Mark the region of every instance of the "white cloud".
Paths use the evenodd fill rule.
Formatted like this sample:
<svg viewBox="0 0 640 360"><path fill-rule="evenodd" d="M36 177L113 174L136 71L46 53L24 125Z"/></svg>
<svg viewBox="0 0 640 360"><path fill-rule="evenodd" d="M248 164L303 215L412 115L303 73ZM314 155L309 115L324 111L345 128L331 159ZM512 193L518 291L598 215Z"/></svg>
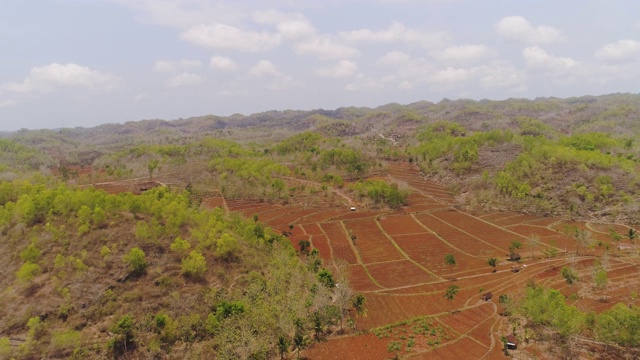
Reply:
<svg viewBox="0 0 640 360"><path fill-rule="evenodd" d="M442 83L449 83L460 82L468 80L472 76L472 72L468 69L462 68L458 68L448 67L445 69L437 71L434 75L430 80L431 82Z"/></svg>
<svg viewBox="0 0 640 360"><path fill-rule="evenodd" d="M260 60L255 66L250 69L249 73L255 77L276 76L280 76L281 74L271 62L267 60Z"/></svg>
<svg viewBox="0 0 640 360"><path fill-rule="evenodd" d="M478 74L480 78L480 83L483 88L510 88L517 91L522 91L527 88L524 86L525 82L525 75L523 71L517 69L509 63L505 62L498 62L498 63L480 66L474 69L474 73Z"/></svg>
<svg viewBox="0 0 640 360"><path fill-rule="evenodd" d="M357 70L357 65L355 62L343 60L338 63L332 67L328 67L319 69L316 73L318 76L340 78L349 77L354 75Z"/></svg>
<svg viewBox="0 0 640 360"><path fill-rule="evenodd" d="M12 107L17 105L17 102L14 100L9 100L11 99L7 100L0 101L0 108L5 108Z"/></svg>
<svg viewBox="0 0 640 360"><path fill-rule="evenodd" d="M451 62L459 64L464 64L481 60L489 56L490 52L488 47L484 45L461 45L455 46L448 47L440 51L436 51L432 52L432 56L442 62Z"/></svg>
<svg viewBox="0 0 640 360"><path fill-rule="evenodd" d="M146 93L142 93L138 94L133 97L133 101L135 102L139 102L144 100L150 98L150 95Z"/></svg>
<svg viewBox="0 0 640 360"><path fill-rule="evenodd" d="M210 68L225 71L232 71L236 69L237 65L233 60L228 57L220 56L213 56L210 61Z"/></svg>
<svg viewBox="0 0 640 360"><path fill-rule="evenodd" d="M244 11L237 4L219 1L201 0L113 0L116 2L125 5L138 11L137 20L142 22L158 24L183 29L199 24L217 22L223 21L227 23L235 23L244 17Z"/></svg>
<svg viewBox="0 0 640 360"><path fill-rule="evenodd" d="M496 31L501 35L507 38L521 41L532 44L542 44L555 43L564 40L561 31L555 28L548 26L533 26L528 20L521 16L509 16L500 20L495 26Z"/></svg>
<svg viewBox="0 0 640 360"><path fill-rule="evenodd" d="M344 45L336 43L327 36L321 36L298 43L294 47L297 54L304 55L315 55L321 59L347 59L359 55L359 51L357 49Z"/></svg>
<svg viewBox="0 0 640 360"><path fill-rule="evenodd" d="M564 72L577 66L578 62L571 58L553 56L549 54L544 50L538 47L528 47L523 50L523 56L526 62L526 65L531 68L542 68L555 73Z"/></svg>
<svg viewBox="0 0 640 360"><path fill-rule="evenodd" d="M76 87L83 88L95 91L104 91L111 90L120 85L121 81L118 77L90 69L90 68L71 63L67 64L62 64L54 63L46 66L32 68L28 77L24 79L22 83L5 83L0 88L10 91L23 93L38 92L48 92L61 87Z"/></svg>
<svg viewBox="0 0 640 360"><path fill-rule="evenodd" d="M377 60L377 63L383 65L398 65L407 63L410 59L409 55L403 52L399 51L394 51L386 54Z"/></svg>
<svg viewBox="0 0 640 360"><path fill-rule="evenodd" d="M164 73L187 70L192 68L196 68L201 66L202 64L200 60L193 60L183 59L178 61L166 60L159 60L154 63L154 71Z"/></svg>
<svg viewBox="0 0 640 360"><path fill-rule="evenodd" d="M201 76L194 74L185 72L181 74L171 78L167 81L167 85L171 87L178 87L198 85L199 84L205 82L205 78Z"/></svg>
<svg viewBox="0 0 640 360"><path fill-rule="evenodd" d="M427 33L408 28L404 25L395 21L387 29L378 31L373 31L369 29L363 29L346 32L341 32L340 36L348 41L359 42L390 43L402 43L413 46L428 48L441 48L450 42L451 36L448 32Z"/></svg>
<svg viewBox="0 0 640 360"><path fill-rule="evenodd" d="M293 77L286 75L282 75L277 78L270 84L267 87L269 90L278 91L299 87L300 84L296 82L293 78Z"/></svg>
<svg viewBox="0 0 640 360"><path fill-rule="evenodd" d="M304 38L316 36L316 30L308 19L302 13L294 13L288 14L273 10L253 12L252 16L254 21L259 24L275 25L279 33L285 38L291 40L298 40Z"/></svg>
<svg viewBox="0 0 640 360"><path fill-rule="evenodd" d="M637 61L640 57L640 42L628 39L618 40L617 42L608 44L599 49L596 53L596 57L605 61L618 62Z"/></svg>
<svg viewBox="0 0 640 360"><path fill-rule="evenodd" d="M358 74L358 75L354 82L350 83L345 86L345 90L350 91L356 92L365 91L375 91L383 89L384 85L382 81L374 79L374 78L366 76L362 74Z"/></svg>
<svg viewBox="0 0 640 360"><path fill-rule="evenodd" d="M281 36L277 34L262 32L256 32L243 30L232 26L223 24L205 25L201 24L190 28L179 35L182 39L203 47L221 49L226 49L247 52L260 52L270 50L278 46L281 41Z"/></svg>

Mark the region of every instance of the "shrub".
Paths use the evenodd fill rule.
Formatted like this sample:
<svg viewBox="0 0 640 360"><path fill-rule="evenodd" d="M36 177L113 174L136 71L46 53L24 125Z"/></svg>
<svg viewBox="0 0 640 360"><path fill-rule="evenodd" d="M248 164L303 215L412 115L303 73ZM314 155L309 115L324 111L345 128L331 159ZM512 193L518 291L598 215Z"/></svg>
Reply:
<svg viewBox="0 0 640 360"><path fill-rule="evenodd" d="M37 264L28 262L23 264L16 274L19 280L26 283L32 281L41 271L41 267Z"/></svg>
<svg viewBox="0 0 640 360"><path fill-rule="evenodd" d="M128 254L124 256L124 260L127 265L131 270L133 274L142 274L145 272L147 264L145 254L140 248L134 247Z"/></svg>
<svg viewBox="0 0 640 360"><path fill-rule="evenodd" d="M57 350L64 350L68 351L77 348L81 343L81 336L80 332L72 330L65 330L60 332L55 332L52 334L51 343L53 347Z"/></svg>
<svg viewBox="0 0 640 360"><path fill-rule="evenodd" d="M199 278L203 276L207 269L206 258L199 252L193 249L186 258L182 260L182 271L185 275Z"/></svg>
<svg viewBox="0 0 640 360"><path fill-rule="evenodd" d="M34 243L31 243L30 245L25 248L21 253L20 251L20 258L21 258L23 262L28 262L35 263L38 259L40 256L40 250L36 247Z"/></svg>
<svg viewBox="0 0 640 360"><path fill-rule="evenodd" d="M221 237L218 241L216 249L216 256L223 258L231 258L237 250L239 246L238 244L238 240L234 237L225 233ZM261 232L262 236L260 237L264 237L264 231Z"/></svg>
<svg viewBox="0 0 640 360"><path fill-rule="evenodd" d="M170 248L173 251L177 253L181 256L184 256L188 252L191 247L191 245L188 241L184 240L180 237L177 237L171 245Z"/></svg>

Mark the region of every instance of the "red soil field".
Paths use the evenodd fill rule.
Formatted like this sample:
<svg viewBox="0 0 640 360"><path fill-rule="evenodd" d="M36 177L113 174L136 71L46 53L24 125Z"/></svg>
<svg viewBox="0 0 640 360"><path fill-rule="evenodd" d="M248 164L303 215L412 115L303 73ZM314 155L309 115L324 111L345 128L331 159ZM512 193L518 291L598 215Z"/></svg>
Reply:
<svg viewBox="0 0 640 360"><path fill-rule="evenodd" d="M509 246L513 240L517 240L523 242L525 239L521 236L466 214L458 211L438 211L432 213L432 215L447 223L460 229L465 229L466 232L481 240L486 242L506 251L508 251Z"/></svg>
<svg viewBox="0 0 640 360"><path fill-rule="evenodd" d="M434 281L435 277L408 260L400 260L398 261L370 264L366 265L369 272L380 285L386 288L409 286Z"/></svg>
<svg viewBox="0 0 640 360"><path fill-rule="evenodd" d="M453 273L468 271L484 265L486 260L472 257L449 246L434 234L426 233L424 234L402 235L394 236L393 239L398 245L410 258L439 276L449 277ZM444 259L447 254L453 254L456 260L456 266L452 268L444 263Z"/></svg>
<svg viewBox="0 0 640 360"><path fill-rule="evenodd" d="M331 222L329 223L322 223L321 226L323 230L326 234L329 240L330 245L333 250L333 255L335 259L339 259L351 264L356 264L357 260L352 248L351 241L339 222Z"/></svg>
<svg viewBox="0 0 640 360"><path fill-rule="evenodd" d="M201 205L208 209L213 209L217 207L219 207L224 208L224 204L225 204L224 198L220 197L211 197L203 199L203 200Z"/></svg>
<svg viewBox="0 0 640 360"><path fill-rule="evenodd" d="M480 255L485 254L494 254L501 250L506 251L490 244L479 240L468 233L441 220L435 217L431 214L416 214L415 218L428 228L435 233L447 243L461 251Z"/></svg>
<svg viewBox="0 0 640 360"><path fill-rule="evenodd" d="M557 236L560 232L544 227L528 225L515 225L513 226L509 226L508 229L525 237L529 237L533 235L537 236L541 238L551 236Z"/></svg>
<svg viewBox="0 0 640 360"><path fill-rule="evenodd" d="M379 290L383 288L376 284L375 284L369 276L363 266L359 265L350 265L347 269L349 272L350 283L354 290L360 292L365 292Z"/></svg>
<svg viewBox="0 0 640 360"><path fill-rule="evenodd" d="M491 302L483 302L479 305L459 312L440 317L439 320L453 329L460 334L465 334L471 331L475 327L496 312L496 310Z"/></svg>
<svg viewBox="0 0 640 360"><path fill-rule="evenodd" d="M332 220L336 216L344 213L348 211L343 209L323 209L325 210L320 210L316 212L301 219L298 223L305 224L311 224L320 223Z"/></svg>
<svg viewBox="0 0 640 360"><path fill-rule="evenodd" d="M530 221L535 221L541 219L540 217L530 215L522 214L516 214L516 215L504 218L498 220L490 221L491 223L502 227L506 227L519 224L526 223Z"/></svg>
<svg viewBox="0 0 640 360"><path fill-rule="evenodd" d="M288 225L297 223L301 219L305 216L316 213L318 211L315 209L306 209L300 208L276 217L270 219L266 221L270 226L286 231L288 231Z"/></svg>
<svg viewBox="0 0 640 360"><path fill-rule="evenodd" d="M454 342L448 343L443 346L432 351L410 357L410 359L420 360L421 359L429 360L433 359L454 360L477 358L481 358L484 354L488 353L490 349L467 337L464 337L459 340ZM475 354L471 357L469 355L471 354Z"/></svg>
<svg viewBox="0 0 640 360"><path fill-rule="evenodd" d="M318 250L322 259L323 259L326 264L330 263L333 259L331 255L332 253L330 245L328 240L325 235L311 235L310 240L312 247Z"/></svg>
<svg viewBox="0 0 640 360"><path fill-rule="evenodd" d="M392 236L404 234L426 233L430 232L418 223L411 217L406 215L397 215L395 216L387 216L380 218L379 222L385 232Z"/></svg>
<svg viewBox="0 0 640 360"><path fill-rule="evenodd" d="M403 255L397 250L391 242L378 227L374 219L364 219L366 220L350 221L345 224L352 234L357 237L355 244L355 248L359 253L363 263L367 264L385 261L394 261L404 259Z"/></svg>

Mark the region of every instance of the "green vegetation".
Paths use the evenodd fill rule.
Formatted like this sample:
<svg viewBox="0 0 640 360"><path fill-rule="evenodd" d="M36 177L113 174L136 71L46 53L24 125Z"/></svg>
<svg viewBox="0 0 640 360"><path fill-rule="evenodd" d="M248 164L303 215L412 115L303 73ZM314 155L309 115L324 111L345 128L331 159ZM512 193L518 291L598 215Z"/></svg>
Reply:
<svg viewBox="0 0 640 360"><path fill-rule="evenodd" d="M374 204L384 204L392 208L398 208L406 204L406 199L409 192L399 189L397 184L388 184L387 182L380 180L368 180L357 182L350 186L361 199L366 197L372 200Z"/></svg>
<svg viewBox="0 0 640 360"><path fill-rule="evenodd" d="M24 346L24 355L47 347L66 354L74 353L89 357L110 354L118 356L135 351L142 344L159 354L169 350L176 341L192 343L209 342L214 344L217 358L271 357L279 344L292 344L285 351L304 348L311 341L305 334L313 330L319 337L341 326L351 307L355 309L354 315L366 313L364 296L351 292L346 277L321 268L316 251L301 259L287 240L258 222L235 215L227 216L221 210L203 211L194 208L184 192L159 187L135 197L128 193L112 195L91 188L80 190L61 184L51 186L18 181L1 185L6 201L0 206L5 234L0 239L1 248L15 247L20 263L13 265L15 277L8 277L5 284L27 288L36 281L57 291L33 303L45 302L57 309L57 316L29 321L30 339ZM109 317L114 319L110 331L115 335L106 343L89 346L82 340L88 335L84 326L67 327L81 319L90 323L103 321ZM150 291L167 299L161 315L147 313L139 304ZM0 320L2 328L30 313L30 308L24 308L13 315ZM23 292L0 293L0 303L21 302ZM87 302L87 294L98 294L90 306L83 309L78 302ZM183 298L180 290L182 286L198 287ZM248 335L255 340L249 344L240 341ZM105 277L94 277L106 271L113 271ZM109 289L104 281L119 284ZM185 277L173 277L176 269ZM25 237L35 240L19 242Z"/></svg>

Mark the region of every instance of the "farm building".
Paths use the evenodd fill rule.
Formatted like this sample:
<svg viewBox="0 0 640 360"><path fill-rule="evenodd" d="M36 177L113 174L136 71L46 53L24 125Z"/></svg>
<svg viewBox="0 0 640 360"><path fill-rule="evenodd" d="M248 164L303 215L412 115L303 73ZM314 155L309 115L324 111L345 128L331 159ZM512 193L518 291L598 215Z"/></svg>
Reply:
<svg viewBox="0 0 640 360"><path fill-rule="evenodd" d="M509 335L506 337L506 341L507 349L510 350L517 350L518 342L517 338L513 335Z"/></svg>

